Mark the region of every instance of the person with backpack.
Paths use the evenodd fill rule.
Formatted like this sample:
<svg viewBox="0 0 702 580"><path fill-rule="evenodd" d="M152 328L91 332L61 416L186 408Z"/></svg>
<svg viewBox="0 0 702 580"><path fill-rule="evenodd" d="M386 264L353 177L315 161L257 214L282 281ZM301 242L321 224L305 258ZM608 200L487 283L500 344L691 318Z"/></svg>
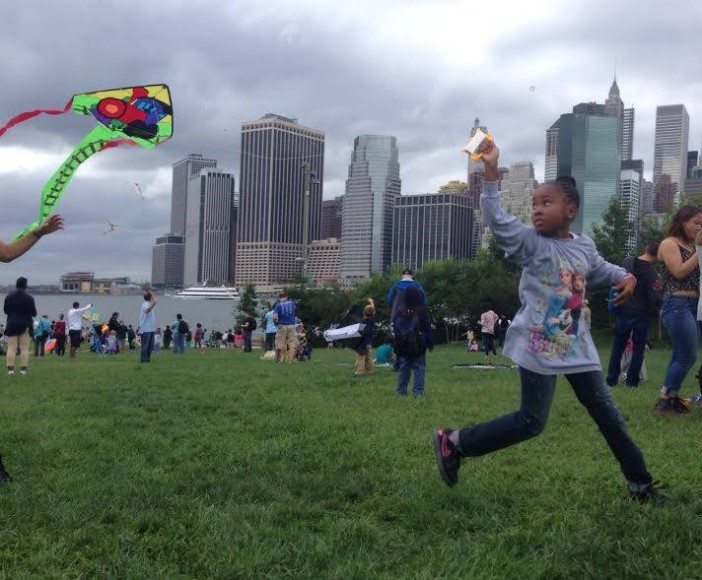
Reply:
<svg viewBox="0 0 702 580"><path fill-rule="evenodd" d="M257 322L253 315L252 311L245 311L244 313L246 316L243 322L242 331L243 329L243 352L252 352L252 332L257 329Z"/></svg>
<svg viewBox="0 0 702 580"><path fill-rule="evenodd" d="M406 396L411 372L414 371L414 382L413 393L414 397L422 396L424 392L424 382L426 362L426 350L433 350L434 340L432 325L424 303L426 295L419 287L408 287L404 293L404 306L396 312L392 320L392 325L394 336L394 350L397 356L398 371L397 396Z"/></svg>
<svg viewBox="0 0 702 580"><path fill-rule="evenodd" d="M174 354L185 354L185 349L186 335L189 334L189 327L187 322L183 319L182 314L178 313L172 326L173 330L173 341L174 345L173 350Z"/></svg>
<svg viewBox="0 0 702 580"><path fill-rule="evenodd" d="M374 302L372 298L368 298L367 303L363 311L364 317L361 319L359 329L361 335L356 341L352 348L357 354L354 375L356 377L368 374L372 374L374 370L374 361L372 347L372 343L375 333L375 318L376 310Z"/></svg>
<svg viewBox="0 0 702 580"><path fill-rule="evenodd" d="M655 268L660 241L656 240L647 243L643 254L637 257L632 256L626 257L623 267L637 278L637 284L629 301L615 309L616 317L613 342L606 381L609 386L616 386L620 378L622 357L630 341L632 345L630 365L628 365L625 384L629 387L638 387L640 382L648 332L652 320L657 314L662 301L662 281Z"/></svg>
<svg viewBox="0 0 702 580"><path fill-rule="evenodd" d="M35 349L34 356L36 357L40 356L43 357L45 353L45 344L51 333L51 324L46 313L38 321L34 333Z"/></svg>
<svg viewBox="0 0 702 580"><path fill-rule="evenodd" d="M392 320L398 310L403 308L406 291L410 288L415 288L419 290L422 296L421 303L425 308L428 303L428 298L423 288L419 282L413 279L413 271L409 268L405 268L402 272L401 279L395 282L387 294L386 300L390 308L390 319Z"/></svg>

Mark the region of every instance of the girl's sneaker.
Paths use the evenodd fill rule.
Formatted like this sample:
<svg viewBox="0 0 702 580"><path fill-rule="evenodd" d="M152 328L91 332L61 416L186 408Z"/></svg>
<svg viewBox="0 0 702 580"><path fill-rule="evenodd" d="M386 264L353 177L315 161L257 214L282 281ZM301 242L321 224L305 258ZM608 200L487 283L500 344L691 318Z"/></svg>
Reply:
<svg viewBox="0 0 702 580"><path fill-rule="evenodd" d="M453 430L449 429L439 429L433 433L433 440L435 453L440 474L444 482L450 487L454 486L458 481L458 472L461 462L461 456L451 441L449 437Z"/></svg>

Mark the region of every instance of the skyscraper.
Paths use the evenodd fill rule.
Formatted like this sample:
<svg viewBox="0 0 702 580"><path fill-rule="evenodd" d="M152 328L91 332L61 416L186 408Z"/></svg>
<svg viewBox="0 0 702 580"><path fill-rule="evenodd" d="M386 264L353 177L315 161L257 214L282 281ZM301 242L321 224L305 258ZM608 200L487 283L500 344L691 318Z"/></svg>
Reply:
<svg viewBox="0 0 702 580"><path fill-rule="evenodd" d="M632 226L632 230L627 242L627 249L631 251L635 250L638 244L638 231L640 219L640 196L641 174L637 171L633 169L622 169L620 173L620 178L619 197L621 201L627 208L627 219Z"/></svg>
<svg viewBox="0 0 702 580"><path fill-rule="evenodd" d="M321 230L320 239L337 238L341 238L342 220L343 196L339 196L329 200L323 200L322 205Z"/></svg>
<svg viewBox="0 0 702 580"><path fill-rule="evenodd" d="M383 270L391 263L393 215L396 199L401 193L400 170L396 140L394 136L362 135L355 139L351 162L349 166L342 216L340 278L347 282L365 279Z"/></svg>
<svg viewBox="0 0 702 580"><path fill-rule="evenodd" d="M151 284L157 288L175 288L183 286L184 242L184 236L175 234L166 234L157 238L155 244L152 249L152 273Z"/></svg>
<svg viewBox="0 0 702 580"><path fill-rule="evenodd" d="M633 143L634 133L635 111L633 107L631 108L625 108L623 112L621 138L621 157L622 161L632 160L633 154Z"/></svg>
<svg viewBox="0 0 702 580"><path fill-rule="evenodd" d="M510 167L508 177L502 183L502 189L505 205L509 212L518 217L525 223L530 223L532 207L532 196L534 191L538 184L534 177L534 170L532 162L515 162Z"/></svg>
<svg viewBox="0 0 702 580"><path fill-rule="evenodd" d="M315 178L310 181L308 212L308 243L320 237L321 211L322 205L325 137L322 131L301 125L294 119L275 114L267 114L259 119L243 123L241 136L240 200L236 270L237 285L251 283L264 288L278 288L301 273L304 247L303 233L305 200L303 163L309 163Z"/></svg>
<svg viewBox="0 0 702 580"><path fill-rule="evenodd" d="M647 180L644 178L641 183L640 204L641 209L640 210L641 215L646 214L651 214L653 211L653 186L652 182Z"/></svg>
<svg viewBox="0 0 702 580"><path fill-rule="evenodd" d="M671 180L670 174L664 173L653 183L653 212L658 213L662 213L675 205L677 194L677 184Z"/></svg>
<svg viewBox="0 0 702 580"><path fill-rule="evenodd" d="M618 118L606 114L606 106L595 103L582 103L574 106L572 114L563 114L546 132L546 179L550 180L562 175L570 175L576 180L581 199L580 210L572 228L578 232L592 233L592 224L600 220L611 198L618 194L621 165L619 135L620 123Z"/></svg>
<svg viewBox="0 0 702 580"><path fill-rule="evenodd" d="M425 262L443 260L450 258L463 259L469 258L472 244L473 214L470 199L465 195L453 193L438 193L434 194L404 195L398 197L395 209L392 255L392 263L413 268L421 268Z"/></svg>
<svg viewBox="0 0 702 580"><path fill-rule="evenodd" d="M619 88L615 77L609 91L608 97L605 102L605 114L619 119L620 127L619 132L620 154L622 162L623 161L632 159L633 149L634 122L635 112L633 108L624 108L624 104L620 96Z"/></svg>
<svg viewBox="0 0 702 580"><path fill-rule="evenodd" d="M686 178L691 178L694 170L697 166L698 162L698 151L688 151L687 158Z"/></svg>
<svg viewBox="0 0 702 580"><path fill-rule="evenodd" d="M654 209L659 212L670 208L675 200L675 196L670 196L671 188L677 193L682 191L687 171L687 160L689 133L689 116L683 104L661 106L657 107L656 116L654 151L653 183L654 191ZM668 175L668 180L664 183L659 183L664 175ZM656 199L659 194L663 196L660 200Z"/></svg>
<svg viewBox="0 0 702 580"><path fill-rule="evenodd" d="M158 238L152 249L152 284L158 287L179 287L183 285L184 271L185 240L188 184L190 179L204 168L216 168L218 162L214 159L205 158L202 154L192 153L185 158L173 164L172 169L171 216L171 231Z"/></svg>
<svg viewBox="0 0 702 580"><path fill-rule="evenodd" d="M186 223L184 269L184 285L189 285L208 283L222 284L230 282L230 260L232 213L236 203L234 176L216 169L205 168L189 180Z"/></svg>
<svg viewBox="0 0 702 580"><path fill-rule="evenodd" d="M546 131L545 177L545 181L554 181L558 176L571 174L572 124L572 113L567 113L560 116Z"/></svg>
<svg viewBox="0 0 702 580"><path fill-rule="evenodd" d="M188 183L190 179L204 168L217 168L217 160L206 158L201 154L197 153L191 153L185 158L173 164L172 183L171 216L171 229L170 233L184 235L187 210L187 195Z"/></svg>

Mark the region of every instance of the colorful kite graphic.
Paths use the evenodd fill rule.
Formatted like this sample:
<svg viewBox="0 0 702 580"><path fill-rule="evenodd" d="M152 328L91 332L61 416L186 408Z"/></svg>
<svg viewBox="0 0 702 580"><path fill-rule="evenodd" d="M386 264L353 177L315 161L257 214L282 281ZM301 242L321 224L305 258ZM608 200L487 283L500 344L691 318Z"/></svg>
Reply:
<svg viewBox="0 0 702 580"><path fill-rule="evenodd" d="M53 212L65 189L81 163L99 151L125 144L136 144L146 148L153 148L173 135L173 113L168 85L158 84L99 91L74 95L62 110L36 110L23 113L15 117L0 129L0 137L11 127L44 113L54 115L62 114L71 109L78 114L93 115L99 123L78 143L68 157L42 189L39 218L12 238L17 240L36 227Z"/></svg>
<svg viewBox="0 0 702 580"><path fill-rule="evenodd" d="M89 322L93 325L99 324L101 321L105 320L101 314L95 307L91 307L91 308L87 310L83 313L81 317L85 320Z"/></svg>

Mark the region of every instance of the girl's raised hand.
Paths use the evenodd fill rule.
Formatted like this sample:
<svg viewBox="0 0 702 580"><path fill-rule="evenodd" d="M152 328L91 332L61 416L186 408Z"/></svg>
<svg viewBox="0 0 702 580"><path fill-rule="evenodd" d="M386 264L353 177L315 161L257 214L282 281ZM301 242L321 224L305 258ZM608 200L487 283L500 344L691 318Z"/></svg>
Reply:
<svg viewBox="0 0 702 580"><path fill-rule="evenodd" d="M481 144L477 152L483 153L481 158L486 166L492 166L497 167L499 156L499 150L495 143L491 140L485 139Z"/></svg>

